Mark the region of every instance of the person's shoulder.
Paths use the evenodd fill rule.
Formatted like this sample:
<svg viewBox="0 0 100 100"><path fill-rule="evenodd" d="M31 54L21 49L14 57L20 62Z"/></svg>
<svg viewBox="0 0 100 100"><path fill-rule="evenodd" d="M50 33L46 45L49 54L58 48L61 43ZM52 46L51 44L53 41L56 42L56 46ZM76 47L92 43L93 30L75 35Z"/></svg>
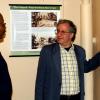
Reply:
<svg viewBox="0 0 100 100"><path fill-rule="evenodd" d="M50 53L52 53L58 50L59 50L59 44L57 43L53 43L48 45L43 46L43 49L42 47L41 52Z"/></svg>
<svg viewBox="0 0 100 100"><path fill-rule="evenodd" d="M58 46L58 43L51 43L53 44L46 45L42 48L44 49L48 49Z"/></svg>
<svg viewBox="0 0 100 100"><path fill-rule="evenodd" d="M7 66L6 60L5 59L1 53L0 54L0 64L3 65Z"/></svg>
<svg viewBox="0 0 100 100"><path fill-rule="evenodd" d="M3 57L0 51L0 58L4 58Z"/></svg>
<svg viewBox="0 0 100 100"><path fill-rule="evenodd" d="M80 50L85 51L85 49L81 46L76 44L72 44L74 45L74 48L76 48Z"/></svg>

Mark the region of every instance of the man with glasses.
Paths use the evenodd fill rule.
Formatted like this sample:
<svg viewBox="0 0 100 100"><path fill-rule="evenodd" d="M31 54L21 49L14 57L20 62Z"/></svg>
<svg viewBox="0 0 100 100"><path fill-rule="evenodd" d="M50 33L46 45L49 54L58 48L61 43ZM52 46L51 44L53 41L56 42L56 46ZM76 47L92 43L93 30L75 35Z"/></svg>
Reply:
<svg viewBox="0 0 100 100"><path fill-rule="evenodd" d="M92 58L88 61L86 59L85 50L81 47L77 45L73 44L74 40L75 40L76 34L77 29L75 24L72 21L63 19L58 22L56 28L56 37L57 43L56 43L46 46L45 45L41 51L40 57L38 65L37 76L36 80L35 93L35 100L84 100L84 93L85 95L84 88L84 73L86 73L96 69L100 64L100 52L98 53Z"/></svg>

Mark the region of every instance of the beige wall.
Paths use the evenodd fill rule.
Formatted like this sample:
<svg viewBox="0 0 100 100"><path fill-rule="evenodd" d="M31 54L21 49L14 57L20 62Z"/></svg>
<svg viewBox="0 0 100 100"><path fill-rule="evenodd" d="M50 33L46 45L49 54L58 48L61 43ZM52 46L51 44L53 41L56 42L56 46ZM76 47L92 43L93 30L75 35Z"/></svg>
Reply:
<svg viewBox="0 0 100 100"><path fill-rule="evenodd" d="M80 26L80 0L0 0L0 11L3 15L6 23L7 29L5 41L1 44L0 45L0 49L2 53L8 64L8 66L10 74L12 80L13 90L13 95L12 100L34 100L34 90L36 74L38 59L38 57L9 57L10 53L10 36L11 36L10 29L10 13L9 4L41 4L60 4L62 5L61 10L61 18L65 18L70 19L74 21L78 27L78 32L76 41L79 45L80 43L80 36L79 32Z"/></svg>
<svg viewBox="0 0 100 100"><path fill-rule="evenodd" d="M93 0L93 34L95 38L96 36L96 43L94 45L94 53L98 51L100 51L100 10L99 12L100 8L100 0ZM100 100L100 68L98 69L94 72L94 100Z"/></svg>

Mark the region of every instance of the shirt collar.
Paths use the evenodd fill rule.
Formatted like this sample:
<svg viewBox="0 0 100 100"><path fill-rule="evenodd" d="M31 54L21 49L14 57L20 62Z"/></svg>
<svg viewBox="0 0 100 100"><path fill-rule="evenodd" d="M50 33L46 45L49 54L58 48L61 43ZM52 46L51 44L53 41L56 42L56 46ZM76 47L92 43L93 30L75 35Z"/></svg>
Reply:
<svg viewBox="0 0 100 100"><path fill-rule="evenodd" d="M68 51L68 52L74 50L74 45L72 43L72 45ZM65 48L63 48L59 43L60 49L63 49L67 51Z"/></svg>

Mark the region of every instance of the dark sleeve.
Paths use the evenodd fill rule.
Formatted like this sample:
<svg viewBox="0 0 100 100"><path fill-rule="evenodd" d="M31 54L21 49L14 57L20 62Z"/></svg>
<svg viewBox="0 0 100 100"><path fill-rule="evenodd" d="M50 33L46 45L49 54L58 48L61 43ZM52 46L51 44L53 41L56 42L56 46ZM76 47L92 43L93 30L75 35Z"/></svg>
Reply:
<svg viewBox="0 0 100 100"><path fill-rule="evenodd" d="M0 100L11 100L12 92L12 87L11 80L8 70L7 64L5 60L4 59L0 53Z"/></svg>
<svg viewBox="0 0 100 100"><path fill-rule="evenodd" d="M94 70L98 67L100 66L100 52L99 52L92 57L92 58L87 61L85 61L85 67L84 68L85 72L88 72Z"/></svg>
<svg viewBox="0 0 100 100"><path fill-rule="evenodd" d="M46 56L46 52L44 48L41 50L39 61L38 64L37 74L35 86L35 100L43 100L43 94L44 86L44 82L46 74L45 75L46 71L46 61L47 63L46 59L47 61Z"/></svg>

